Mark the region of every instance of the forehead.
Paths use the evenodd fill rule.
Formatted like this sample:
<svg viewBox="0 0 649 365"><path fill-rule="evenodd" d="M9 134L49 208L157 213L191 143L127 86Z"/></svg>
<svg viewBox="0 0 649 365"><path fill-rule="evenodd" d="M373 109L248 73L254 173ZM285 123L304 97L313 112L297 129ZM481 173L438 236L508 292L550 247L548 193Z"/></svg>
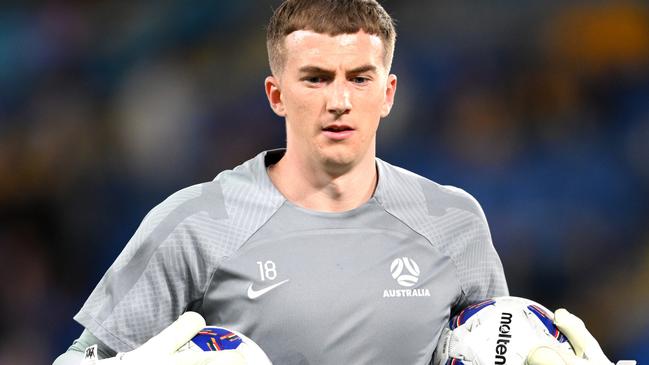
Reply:
<svg viewBox="0 0 649 365"><path fill-rule="evenodd" d="M307 30L298 30L287 35L285 39L286 67L301 67L308 64L327 68L352 67L369 64L378 67L383 65L384 48L381 38L375 35L368 34L361 30L357 33L332 36Z"/></svg>

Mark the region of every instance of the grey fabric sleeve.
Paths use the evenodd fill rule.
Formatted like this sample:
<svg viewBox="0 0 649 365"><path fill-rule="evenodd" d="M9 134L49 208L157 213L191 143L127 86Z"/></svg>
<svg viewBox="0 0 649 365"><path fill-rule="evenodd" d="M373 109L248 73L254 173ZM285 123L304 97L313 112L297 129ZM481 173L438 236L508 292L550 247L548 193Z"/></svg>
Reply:
<svg viewBox="0 0 649 365"><path fill-rule="evenodd" d="M129 351L137 347L169 325L181 314L201 303L213 273L220 264L238 250L241 245L277 210L284 200L283 196L276 191L267 175L263 153L236 168L220 173L214 181L185 188L172 195L148 214L123 251L106 273L74 319L111 348L119 352Z"/></svg>
<svg viewBox="0 0 649 365"><path fill-rule="evenodd" d="M456 265L457 275L462 287L462 295L451 311L456 312L471 304L493 297L508 295L508 289L501 261L495 249L486 217L481 206L475 198L461 189L450 186L437 186L438 192L444 192L444 198L429 191L428 201L430 218L446 229L438 230L442 239L438 242L439 248L448 254ZM446 208L443 214L437 210L435 201L445 201Z"/></svg>
<svg viewBox="0 0 649 365"><path fill-rule="evenodd" d="M461 189L450 186L440 185L411 172L378 160L379 173L385 186L377 188L376 196L388 211L428 239L430 243L450 258L455 265L456 277L462 289L462 295L452 308L452 312L459 310L469 304L492 297L509 295L501 261L494 247L485 214L476 199Z"/></svg>
<svg viewBox="0 0 649 365"><path fill-rule="evenodd" d="M53 365L79 365L83 357L86 348L93 345L97 344L97 351L99 359L114 357L117 353L102 342L93 335L88 330L84 330L81 334L79 338L75 340L65 353L61 355L54 361Z"/></svg>
<svg viewBox="0 0 649 365"><path fill-rule="evenodd" d="M174 194L148 214L125 248L106 273L75 318L81 324L107 345L119 352L130 351L161 331L186 310L187 305L201 298L211 271L206 261L207 256L204 252L211 241L198 238L205 235L194 228L193 220L214 220L227 215L218 209L224 205L218 203L222 201L219 183L208 183L191 187ZM215 244L210 247L211 255L222 257L224 253L221 246Z"/></svg>
<svg viewBox="0 0 649 365"><path fill-rule="evenodd" d="M466 306L489 298L509 295L508 289L501 261L493 244L490 231L486 217L478 201L463 190L446 186L446 188L457 194L465 196L475 214L472 219L474 228L462 231L457 238L466 249L455 254L459 273L463 283L463 295L458 304L458 311ZM448 251L453 250L449 246Z"/></svg>

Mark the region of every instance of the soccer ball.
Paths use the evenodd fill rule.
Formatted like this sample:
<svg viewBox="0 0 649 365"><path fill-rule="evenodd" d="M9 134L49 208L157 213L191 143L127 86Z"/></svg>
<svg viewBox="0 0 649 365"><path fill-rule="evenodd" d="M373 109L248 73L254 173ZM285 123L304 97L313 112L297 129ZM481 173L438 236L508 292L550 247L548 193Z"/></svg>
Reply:
<svg viewBox="0 0 649 365"><path fill-rule="evenodd" d="M197 333L193 338L178 349L177 352L190 351L226 351L233 350L242 354L248 364L270 365L272 363L264 352L255 342L238 332L224 328L213 326L207 326Z"/></svg>
<svg viewBox="0 0 649 365"><path fill-rule="evenodd" d="M571 347L565 336L557 329L552 320L551 312L541 305L531 300L515 297L497 297L467 307L451 319L448 327L443 330L435 352L432 365L523 365L530 350L537 346L543 345L556 346L572 351Z"/></svg>

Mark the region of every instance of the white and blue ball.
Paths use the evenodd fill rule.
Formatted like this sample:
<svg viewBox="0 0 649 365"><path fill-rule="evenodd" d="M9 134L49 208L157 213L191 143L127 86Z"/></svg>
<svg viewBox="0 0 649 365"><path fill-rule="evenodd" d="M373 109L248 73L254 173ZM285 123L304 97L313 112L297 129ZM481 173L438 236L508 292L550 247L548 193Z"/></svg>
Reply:
<svg viewBox="0 0 649 365"><path fill-rule="evenodd" d="M270 365L271 363L264 351L254 342L241 333L221 327L211 326L207 326L197 333L193 338L178 349L177 352L192 351L237 351L243 356L248 364Z"/></svg>
<svg viewBox="0 0 649 365"><path fill-rule="evenodd" d="M513 297L497 297L467 307L451 319L448 326L443 330L435 352L433 365L523 365L530 350L540 345L559 346L571 351L571 346L564 335L554 325L551 312L541 305L528 299Z"/></svg>

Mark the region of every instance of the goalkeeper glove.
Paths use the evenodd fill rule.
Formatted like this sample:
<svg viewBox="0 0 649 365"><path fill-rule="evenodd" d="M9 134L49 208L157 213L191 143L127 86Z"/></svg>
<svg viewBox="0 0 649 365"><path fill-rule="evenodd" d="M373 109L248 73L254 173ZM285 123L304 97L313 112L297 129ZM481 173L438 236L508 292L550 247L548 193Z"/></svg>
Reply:
<svg viewBox="0 0 649 365"><path fill-rule="evenodd" d="M614 365L603 352L599 344L586 328L582 320L564 309L558 309L554 314L554 323L557 327L568 339L573 348L574 353L556 346L549 346L545 345L537 347L531 350L526 359L525 365ZM634 365L637 363L631 360L621 360L615 365Z"/></svg>
<svg viewBox="0 0 649 365"><path fill-rule="evenodd" d="M176 353L179 348L194 337L205 325L205 321L200 314L193 312L186 312L168 327L136 349L125 353L119 353L113 358L99 360L97 356L97 346L95 345L87 348L81 365L245 365L246 361L243 355L235 350L207 352L197 352L187 351Z"/></svg>

